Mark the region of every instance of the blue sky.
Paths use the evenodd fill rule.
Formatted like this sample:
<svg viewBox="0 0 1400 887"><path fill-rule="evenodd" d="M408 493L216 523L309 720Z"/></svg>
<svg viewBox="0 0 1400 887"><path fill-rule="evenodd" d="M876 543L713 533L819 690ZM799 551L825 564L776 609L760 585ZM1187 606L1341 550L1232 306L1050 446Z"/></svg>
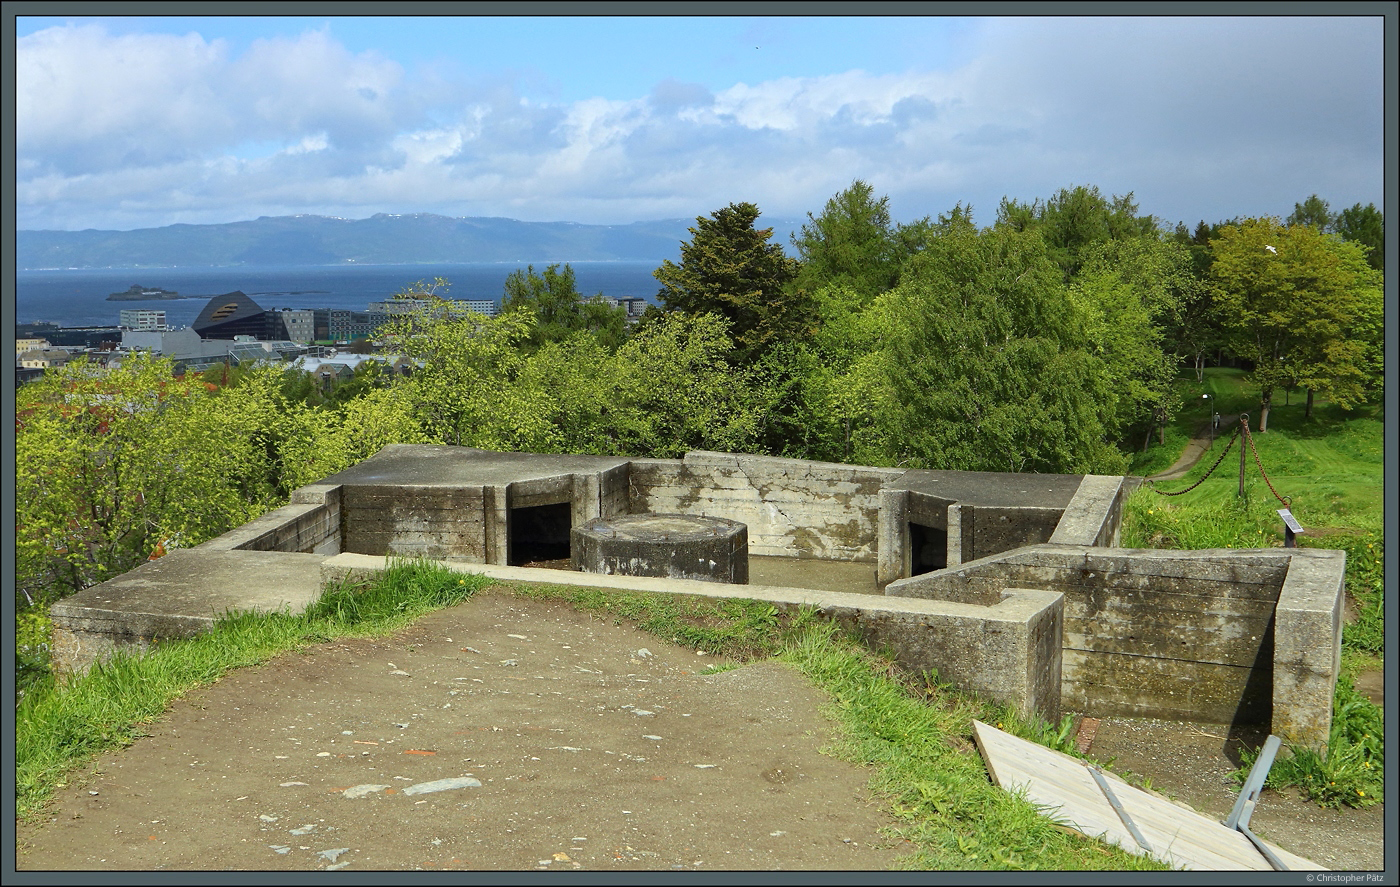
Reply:
<svg viewBox="0 0 1400 887"><path fill-rule="evenodd" d="M1170 223L1286 213L1313 192L1337 208L1383 201L1383 22L1379 17L405 17L171 17L17 18L17 219L20 229L136 228L306 213L362 219L379 211L604 223L702 216L733 201L753 201L771 218L802 218L859 177L887 196L895 219L906 221L971 203L978 223L991 224L1003 196L1029 201L1081 183L1114 195L1133 192L1141 210Z"/></svg>

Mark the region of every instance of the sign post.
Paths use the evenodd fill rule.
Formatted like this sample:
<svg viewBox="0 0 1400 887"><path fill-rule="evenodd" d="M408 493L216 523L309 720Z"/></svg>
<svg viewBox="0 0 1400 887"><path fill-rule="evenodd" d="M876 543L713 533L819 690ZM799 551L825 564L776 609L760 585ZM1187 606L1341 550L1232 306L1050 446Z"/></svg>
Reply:
<svg viewBox="0 0 1400 887"><path fill-rule="evenodd" d="M1292 514L1290 509L1286 508L1276 510L1285 523L1285 548L1297 548L1296 535L1304 532L1304 529Z"/></svg>

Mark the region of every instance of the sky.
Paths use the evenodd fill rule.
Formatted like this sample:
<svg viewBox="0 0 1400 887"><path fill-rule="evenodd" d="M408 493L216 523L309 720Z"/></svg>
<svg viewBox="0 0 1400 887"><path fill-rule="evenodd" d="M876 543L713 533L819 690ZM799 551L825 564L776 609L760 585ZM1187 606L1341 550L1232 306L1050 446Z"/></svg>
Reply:
<svg viewBox="0 0 1400 887"><path fill-rule="evenodd" d="M19 230L131 229L304 214L360 219L379 213L425 213L603 224L702 217L733 202L753 202L771 219L803 219L857 179L868 182L901 223L971 205L975 223L992 224L1003 197L1029 202L1077 185L1095 185L1105 196L1132 193L1141 211L1169 224L1287 214L1313 193L1338 210L1357 203L1384 206L1384 19L1374 16L1059 17L654 17L650 16L510 17L16 17L16 219Z"/></svg>

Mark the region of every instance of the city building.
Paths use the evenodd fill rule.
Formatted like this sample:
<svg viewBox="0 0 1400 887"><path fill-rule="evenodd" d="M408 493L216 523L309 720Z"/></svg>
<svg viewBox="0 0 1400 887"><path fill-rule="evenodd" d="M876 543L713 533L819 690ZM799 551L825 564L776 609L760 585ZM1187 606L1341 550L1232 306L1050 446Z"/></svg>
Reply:
<svg viewBox="0 0 1400 887"><path fill-rule="evenodd" d="M641 317L648 306L647 299L640 297L627 297L615 298L603 296L603 301L612 307L622 307L625 311L628 321L632 322Z"/></svg>
<svg viewBox="0 0 1400 887"><path fill-rule="evenodd" d="M162 309L121 309L119 323L122 330L167 330L166 311Z"/></svg>
<svg viewBox="0 0 1400 887"><path fill-rule="evenodd" d="M499 313L499 305L497 301L487 299L473 300L420 299L404 298L369 303L369 311L381 311L391 316L400 316L408 314L443 312L449 316L460 316L466 313L476 313L488 316L494 316Z"/></svg>
<svg viewBox="0 0 1400 887"><path fill-rule="evenodd" d="M294 342L306 344L313 342L316 338L315 309L276 309L275 313L280 316L285 332L286 338Z"/></svg>
<svg viewBox="0 0 1400 887"><path fill-rule="evenodd" d="M277 312L266 311L250 297L240 291L213 297L197 317L191 328L202 338L231 340L237 335L247 335L262 340L278 340L286 337L286 329L281 317Z"/></svg>
<svg viewBox="0 0 1400 887"><path fill-rule="evenodd" d="M45 369L62 366L72 359L70 352L62 349L32 349L18 355L17 362L20 367L30 369Z"/></svg>
<svg viewBox="0 0 1400 887"><path fill-rule="evenodd" d="M51 344L47 339L36 337L25 337L16 339L16 352L17 358L26 351L39 350L50 348Z"/></svg>

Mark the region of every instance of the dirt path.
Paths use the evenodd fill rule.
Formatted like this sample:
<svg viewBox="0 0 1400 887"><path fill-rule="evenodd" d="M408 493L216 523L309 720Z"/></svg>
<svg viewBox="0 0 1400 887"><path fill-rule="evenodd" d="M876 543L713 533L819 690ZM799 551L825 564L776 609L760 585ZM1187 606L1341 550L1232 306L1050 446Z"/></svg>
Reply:
<svg viewBox="0 0 1400 887"><path fill-rule="evenodd" d="M239 671L179 703L134 746L106 756L63 788L42 821L17 826L19 871L358 870L888 870L907 849L879 833L894 820L866 788L869 772L820 752L836 735L821 694L789 668L770 662L704 675L718 661L562 604L531 601L488 590L462 605L430 615L389 639L332 642ZM1216 819L1234 802L1238 743L1220 727L1106 718L1089 752ZM1340 870L1378 870L1385 845L1383 809L1330 811L1267 791L1252 823L1256 831L1291 851Z"/></svg>
<svg viewBox="0 0 1400 887"><path fill-rule="evenodd" d="M427 616L390 640L335 642L234 673L175 708L132 748L103 757L90 776L66 786L43 823L19 826L20 870L655 870L890 869L901 854L878 830L892 822L865 790L868 772L819 752L833 737L833 725L820 711L824 698L795 672L772 662L709 675L700 672L716 660L570 608L486 592L462 605Z"/></svg>
<svg viewBox="0 0 1400 887"><path fill-rule="evenodd" d="M1219 421L1219 426L1212 437L1209 422L1204 423L1184 449L1181 456L1165 471L1147 478L1154 481L1179 479L1187 474L1192 467L1212 448L1214 439L1229 437L1232 427L1238 423L1239 415L1221 415Z"/></svg>

